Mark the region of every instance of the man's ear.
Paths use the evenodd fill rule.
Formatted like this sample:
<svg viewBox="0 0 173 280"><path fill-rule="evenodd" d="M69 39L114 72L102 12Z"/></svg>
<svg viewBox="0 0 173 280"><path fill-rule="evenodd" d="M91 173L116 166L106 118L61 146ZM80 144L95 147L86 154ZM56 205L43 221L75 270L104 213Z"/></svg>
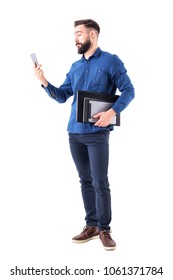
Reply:
<svg viewBox="0 0 173 280"><path fill-rule="evenodd" d="M96 35L94 30L91 30L90 35L92 39L94 39Z"/></svg>

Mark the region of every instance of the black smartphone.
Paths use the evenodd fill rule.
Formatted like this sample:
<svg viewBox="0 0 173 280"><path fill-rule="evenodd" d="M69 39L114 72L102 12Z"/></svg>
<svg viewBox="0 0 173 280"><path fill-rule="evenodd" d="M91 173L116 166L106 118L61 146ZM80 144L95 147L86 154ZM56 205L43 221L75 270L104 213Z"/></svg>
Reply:
<svg viewBox="0 0 173 280"><path fill-rule="evenodd" d="M36 67L40 64L39 63L35 53L30 54L31 56L31 58Z"/></svg>

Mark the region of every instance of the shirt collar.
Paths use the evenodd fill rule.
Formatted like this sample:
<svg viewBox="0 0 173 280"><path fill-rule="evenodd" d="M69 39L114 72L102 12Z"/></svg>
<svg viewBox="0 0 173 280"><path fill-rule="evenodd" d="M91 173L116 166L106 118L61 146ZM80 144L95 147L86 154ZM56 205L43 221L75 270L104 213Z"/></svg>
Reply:
<svg viewBox="0 0 173 280"><path fill-rule="evenodd" d="M101 49L98 47L91 57L89 59L92 57L98 57L101 53ZM84 56L84 53L81 59L81 61L85 61L86 60Z"/></svg>

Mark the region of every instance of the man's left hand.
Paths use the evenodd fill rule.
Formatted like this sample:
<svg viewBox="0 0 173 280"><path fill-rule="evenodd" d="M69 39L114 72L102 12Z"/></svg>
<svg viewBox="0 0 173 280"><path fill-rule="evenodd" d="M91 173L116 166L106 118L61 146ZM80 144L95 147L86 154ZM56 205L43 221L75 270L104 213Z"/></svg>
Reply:
<svg viewBox="0 0 173 280"><path fill-rule="evenodd" d="M114 110L112 108L107 111L98 113L99 114L93 115L93 118L99 118L94 125L97 126L102 127L106 127L111 123L112 119L116 114Z"/></svg>

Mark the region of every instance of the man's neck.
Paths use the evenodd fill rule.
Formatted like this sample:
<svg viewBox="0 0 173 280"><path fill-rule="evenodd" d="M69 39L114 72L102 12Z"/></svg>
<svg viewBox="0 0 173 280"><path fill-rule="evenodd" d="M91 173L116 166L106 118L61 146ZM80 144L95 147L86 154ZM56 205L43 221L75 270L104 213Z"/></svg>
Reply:
<svg viewBox="0 0 173 280"><path fill-rule="evenodd" d="M87 51L84 55L85 59L87 59L88 61L89 57L91 57L93 55L98 47L96 44L95 46L94 46Z"/></svg>

